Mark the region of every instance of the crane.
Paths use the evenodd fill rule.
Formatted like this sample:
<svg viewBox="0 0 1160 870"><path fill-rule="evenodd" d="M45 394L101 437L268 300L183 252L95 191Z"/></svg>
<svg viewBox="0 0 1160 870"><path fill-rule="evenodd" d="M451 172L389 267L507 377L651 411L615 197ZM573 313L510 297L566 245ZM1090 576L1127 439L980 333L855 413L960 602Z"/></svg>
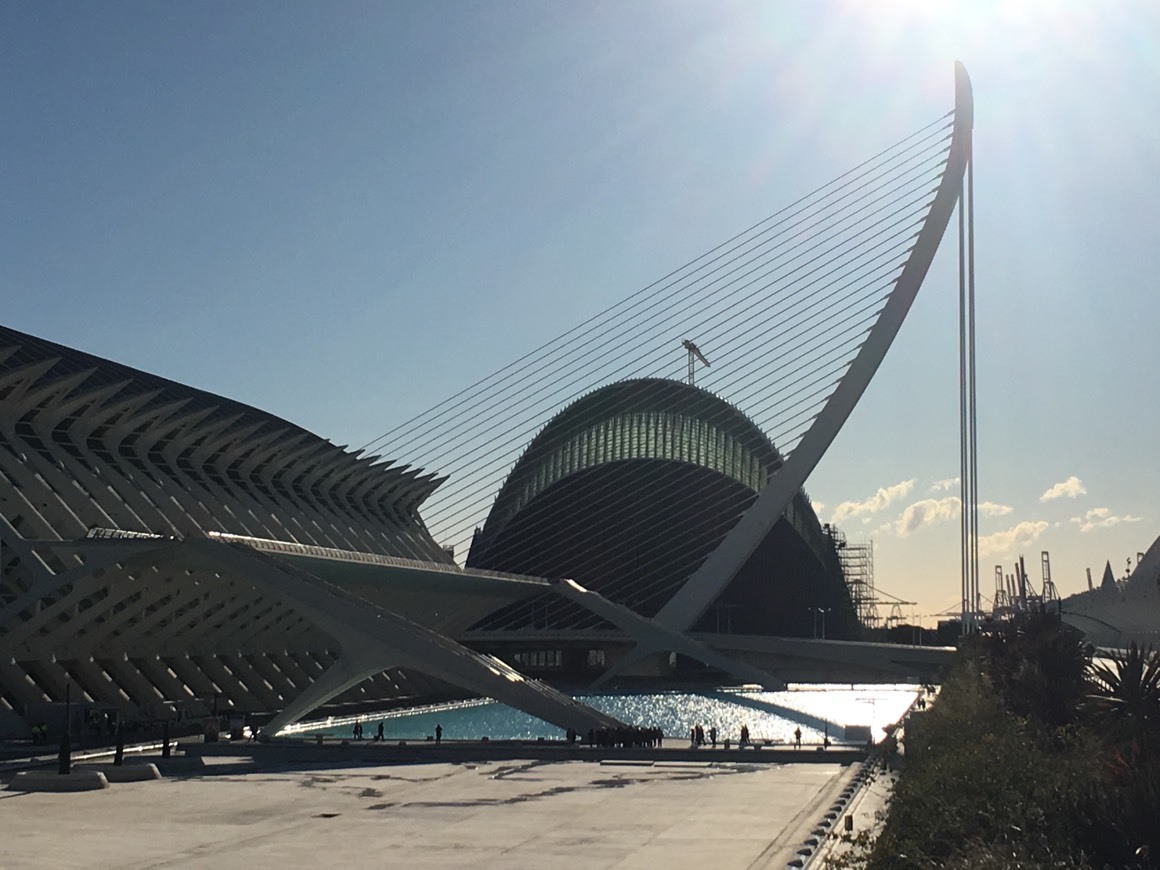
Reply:
<svg viewBox="0 0 1160 870"><path fill-rule="evenodd" d="M685 338L681 343L688 353L688 367L687 374L688 384L692 386L695 385L695 361L698 360L706 367L711 367L708 360L693 341Z"/></svg>
<svg viewBox="0 0 1160 870"><path fill-rule="evenodd" d="M889 616L886 621L887 628L901 624L906 620L902 609L905 606L916 606L917 602L904 600L883 590L879 589L877 593L891 600L891 611Z"/></svg>

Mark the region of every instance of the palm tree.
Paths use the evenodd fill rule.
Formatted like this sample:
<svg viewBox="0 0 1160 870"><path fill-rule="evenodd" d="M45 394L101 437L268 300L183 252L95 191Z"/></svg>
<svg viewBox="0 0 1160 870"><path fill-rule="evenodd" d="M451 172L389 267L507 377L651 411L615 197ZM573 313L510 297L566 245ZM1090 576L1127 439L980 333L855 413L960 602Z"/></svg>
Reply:
<svg viewBox="0 0 1160 870"><path fill-rule="evenodd" d="M1084 643L1079 632L1062 623L1055 614L1026 614L1010 626L1007 631L982 638L980 644L987 674L1010 710L1018 716L1027 717L1053 728L1070 724L1089 689L1086 674L1091 661L1092 648Z"/></svg>
<svg viewBox="0 0 1160 870"><path fill-rule="evenodd" d="M1142 649L1133 641L1127 650L1110 652L1105 658L1094 660L1087 671L1092 692L1089 696L1090 708L1097 717L1111 724L1126 728L1135 736L1160 736L1160 652L1150 647Z"/></svg>
<svg viewBox="0 0 1160 870"><path fill-rule="evenodd" d="M1127 650L1114 652L1094 661L1088 671L1090 690L1087 707L1098 723L1106 725L1105 777L1100 801L1105 828L1116 832L1128 851L1113 863L1123 866L1154 866L1147 863L1131 864L1130 853L1139 849L1160 850L1160 833L1155 822L1160 815L1160 652L1149 647L1141 649L1134 641Z"/></svg>

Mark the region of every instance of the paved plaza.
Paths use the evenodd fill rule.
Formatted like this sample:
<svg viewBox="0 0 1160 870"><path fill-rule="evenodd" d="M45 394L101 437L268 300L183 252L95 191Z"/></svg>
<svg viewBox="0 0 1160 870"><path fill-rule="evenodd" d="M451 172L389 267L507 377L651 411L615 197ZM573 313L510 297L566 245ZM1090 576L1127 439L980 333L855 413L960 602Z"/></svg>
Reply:
<svg viewBox="0 0 1160 870"><path fill-rule="evenodd" d="M837 763L762 764L694 762L494 761L341 767L214 774L212 765L202 775L114 785L107 790L69 794L0 792L0 866L6 870L73 868L313 868L413 867L532 868L784 868L860 766Z"/></svg>

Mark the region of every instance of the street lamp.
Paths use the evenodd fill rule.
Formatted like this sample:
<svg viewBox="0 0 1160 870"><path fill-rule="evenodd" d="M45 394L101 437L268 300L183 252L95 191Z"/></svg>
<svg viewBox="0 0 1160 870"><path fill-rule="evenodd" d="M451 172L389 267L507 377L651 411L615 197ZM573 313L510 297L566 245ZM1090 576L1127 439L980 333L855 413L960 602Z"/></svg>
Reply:
<svg viewBox="0 0 1160 870"><path fill-rule="evenodd" d="M832 608L813 607L815 613L814 624L814 634L815 640L818 636L818 614L821 614L821 639L825 639L825 614L831 611Z"/></svg>

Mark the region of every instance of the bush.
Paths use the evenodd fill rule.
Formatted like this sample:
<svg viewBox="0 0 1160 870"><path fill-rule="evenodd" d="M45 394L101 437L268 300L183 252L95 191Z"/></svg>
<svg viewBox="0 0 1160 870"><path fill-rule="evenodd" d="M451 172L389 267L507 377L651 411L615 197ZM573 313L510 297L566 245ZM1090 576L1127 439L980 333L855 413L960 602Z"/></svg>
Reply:
<svg viewBox="0 0 1160 870"><path fill-rule="evenodd" d="M1084 867L1083 845L1096 821L1089 816L1100 770L1079 732L1062 732L1050 746L1043 746L1041 730L1011 714L974 660L966 659L949 677L935 706L908 719L904 740L905 768L892 796L886 826L871 852L868 866L877 868L1007 866ZM1069 763L1061 763L1061 753L1069 757Z"/></svg>
<svg viewBox="0 0 1160 870"><path fill-rule="evenodd" d="M1009 710L1016 715L1051 728L1069 725L1075 722L1082 704L1088 693L1088 669L1092 660L1093 648L1084 643L1082 634L1069 626L1063 625L1056 614L1025 614L1004 631L975 638L973 652Z"/></svg>
<svg viewBox="0 0 1160 870"><path fill-rule="evenodd" d="M903 741L904 767L889 804L885 828L870 849L865 863L872 868L948 867L959 868L1005 868L1158 867L1160 855L1160 654L1134 648L1095 662L1079 636L1050 616L1038 615L1007 627L1003 633L974 639L946 681L936 705L908 718Z"/></svg>

